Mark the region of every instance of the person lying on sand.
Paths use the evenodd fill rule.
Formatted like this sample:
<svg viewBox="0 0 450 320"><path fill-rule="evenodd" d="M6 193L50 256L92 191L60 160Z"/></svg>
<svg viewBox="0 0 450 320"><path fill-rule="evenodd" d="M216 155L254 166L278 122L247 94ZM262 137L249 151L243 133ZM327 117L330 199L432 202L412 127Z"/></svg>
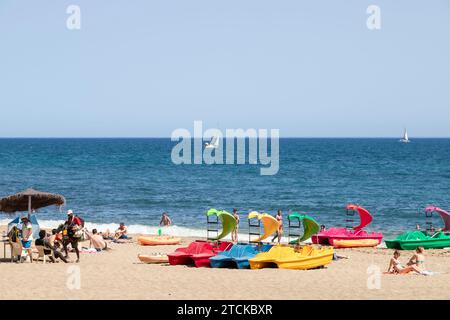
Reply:
<svg viewBox="0 0 450 320"><path fill-rule="evenodd" d="M404 268L404 267L399 260L400 254L401 253L397 250L395 250L393 254L393 256L390 260L389 266L387 272L385 273L390 274L399 274Z"/></svg>

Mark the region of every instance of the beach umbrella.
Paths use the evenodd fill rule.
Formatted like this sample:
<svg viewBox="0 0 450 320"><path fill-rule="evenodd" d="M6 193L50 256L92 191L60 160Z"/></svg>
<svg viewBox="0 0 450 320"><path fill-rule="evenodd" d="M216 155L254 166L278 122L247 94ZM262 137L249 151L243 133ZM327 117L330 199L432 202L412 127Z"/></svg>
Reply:
<svg viewBox="0 0 450 320"><path fill-rule="evenodd" d="M28 211L28 220L29 218L33 228L33 237L37 237L40 229L36 216L31 214L32 211L38 209L54 205L58 206L62 206L66 203L66 199L62 195L38 191L30 188L26 190L0 199L0 212L11 213L24 211ZM19 226L21 217L17 217L8 224L8 233L13 226Z"/></svg>
<svg viewBox="0 0 450 320"><path fill-rule="evenodd" d="M2 198L0 200L0 212L11 213L27 211L30 218L32 210L37 209L53 205L61 206L65 205L65 200L64 196L57 194L42 192L29 188L22 192Z"/></svg>

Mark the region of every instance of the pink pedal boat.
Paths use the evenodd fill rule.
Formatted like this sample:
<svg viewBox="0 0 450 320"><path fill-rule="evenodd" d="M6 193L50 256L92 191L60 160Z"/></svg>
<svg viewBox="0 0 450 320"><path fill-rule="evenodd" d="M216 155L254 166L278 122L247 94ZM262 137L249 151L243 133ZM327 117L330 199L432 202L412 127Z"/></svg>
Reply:
<svg viewBox="0 0 450 320"><path fill-rule="evenodd" d="M352 216L356 211L359 215L360 219L360 223L358 226L346 228L330 228L326 230L320 232L316 235L312 236L312 242L315 244L333 245L334 240L363 240L372 239L377 240L379 245L381 243L383 235L382 233L372 232L366 232L363 228L369 225L373 220L372 216L369 211L362 207L354 204L350 204L346 206L347 212L347 216ZM352 220L347 219L347 222L351 222Z"/></svg>

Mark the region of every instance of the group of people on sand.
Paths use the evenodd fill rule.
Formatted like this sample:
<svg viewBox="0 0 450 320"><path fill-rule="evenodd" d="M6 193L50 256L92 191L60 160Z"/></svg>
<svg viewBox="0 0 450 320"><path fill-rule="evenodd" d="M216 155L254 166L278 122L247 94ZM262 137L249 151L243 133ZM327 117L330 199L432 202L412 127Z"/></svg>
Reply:
<svg viewBox="0 0 450 320"><path fill-rule="evenodd" d="M69 252L75 252L76 256L76 262L80 262L80 253L79 242L89 240L89 247L83 247L80 251L93 252L98 252L109 249L108 245L106 240L112 240L116 242L125 242L130 239L127 234L127 228L124 223L120 223L118 228L113 234L107 230L104 234L95 229L88 231L84 224L84 220L79 216L74 214L73 210L67 210L67 220L55 229L51 230L50 234L43 230L39 230L39 237L34 240L33 237L33 226L28 216L22 217L20 223L16 226L12 227L7 236L11 245L13 260L17 262L25 262L29 256L30 262L33 262L33 254L32 245L33 239L36 247L42 247L44 255L48 257L49 261L54 262L60 260L66 263L70 262L69 259Z"/></svg>
<svg viewBox="0 0 450 320"><path fill-rule="evenodd" d="M271 241L272 242L274 242L276 238L279 244L281 241L282 236L283 232L283 219L282 212L281 210L277 210L277 215L276 213L275 217L279 224L277 231ZM236 222L236 226L233 230L231 234L232 242L238 243L238 236L239 224L240 220L238 212L236 208L234 208L233 211L233 217L235 218Z"/></svg>
<svg viewBox="0 0 450 320"><path fill-rule="evenodd" d="M20 223L16 226L12 227L8 234L8 238L11 245L13 259L17 262L23 262L29 257L31 263L33 259L32 242L34 241L36 247L43 247L44 254L49 256L50 262L55 262L59 259L67 263L69 250L72 249L76 252L77 258L76 262L79 262L79 258L78 242L83 234L84 221L79 217L74 214L72 210L67 211L67 220L56 229L52 230L51 234L47 234L46 230L40 230L38 239L33 239L33 226L28 216L22 217Z"/></svg>
<svg viewBox="0 0 450 320"><path fill-rule="evenodd" d="M417 247L413 256L409 260L406 265L402 264L399 259L400 257L400 251L396 250L394 251L393 256L390 260L388 269L386 273L389 274L406 274L410 273L423 274L426 272L425 267L425 254L424 256L425 249L422 247Z"/></svg>

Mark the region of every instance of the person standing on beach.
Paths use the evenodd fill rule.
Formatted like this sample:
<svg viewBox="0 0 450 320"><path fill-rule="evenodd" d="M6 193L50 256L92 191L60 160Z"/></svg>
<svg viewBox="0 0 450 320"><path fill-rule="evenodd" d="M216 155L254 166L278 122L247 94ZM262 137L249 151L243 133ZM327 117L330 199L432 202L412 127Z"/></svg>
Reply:
<svg viewBox="0 0 450 320"><path fill-rule="evenodd" d="M31 247L33 238L32 225L28 217L22 217L21 220L21 239L23 250L27 250L29 257L30 255L30 260L32 263L32 249Z"/></svg>
<svg viewBox="0 0 450 320"><path fill-rule="evenodd" d="M282 211L278 209L277 214L275 217L279 224L278 230L277 231L275 235L271 241L273 242L278 236L278 244L280 244L282 235L283 233L283 224Z"/></svg>
<svg viewBox="0 0 450 320"><path fill-rule="evenodd" d="M162 226L160 225L166 226L170 226L172 225L172 221L168 215L167 212L163 212L159 225Z"/></svg>
<svg viewBox="0 0 450 320"><path fill-rule="evenodd" d="M233 217L235 218L236 222L236 226L233 230L231 234L232 239L232 243L233 242L237 243L238 239L239 221L239 216L236 208L234 208L233 211Z"/></svg>
<svg viewBox="0 0 450 320"><path fill-rule="evenodd" d="M74 215L72 210L68 210L67 215L67 219L64 225L64 229L65 229L67 234L63 235L63 243L65 254L65 258L68 258L68 249L67 247L69 243L75 251L77 256L76 264L80 261L80 256L78 246L79 237L78 236L81 230L82 226L82 222L79 217Z"/></svg>

